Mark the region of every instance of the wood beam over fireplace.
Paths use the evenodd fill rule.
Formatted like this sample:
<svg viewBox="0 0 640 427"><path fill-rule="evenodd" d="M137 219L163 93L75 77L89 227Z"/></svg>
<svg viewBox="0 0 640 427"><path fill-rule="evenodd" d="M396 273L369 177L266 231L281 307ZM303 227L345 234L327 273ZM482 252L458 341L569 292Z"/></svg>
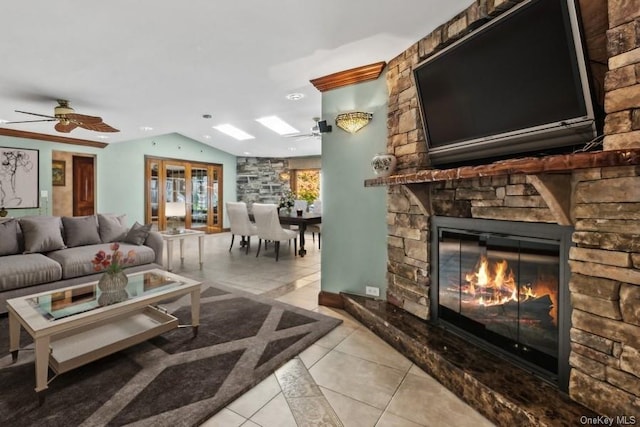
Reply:
<svg viewBox="0 0 640 427"><path fill-rule="evenodd" d="M626 149L624 150L615 150L577 153L539 157L531 157L505 160L483 165L469 166L447 169L428 169L408 174L394 175L384 178L368 179L364 181L365 187L374 187L392 185L402 185L423 183L515 174L538 174L554 172L564 172L579 169L619 166L627 166L640 165L640 149Z"/></svg>

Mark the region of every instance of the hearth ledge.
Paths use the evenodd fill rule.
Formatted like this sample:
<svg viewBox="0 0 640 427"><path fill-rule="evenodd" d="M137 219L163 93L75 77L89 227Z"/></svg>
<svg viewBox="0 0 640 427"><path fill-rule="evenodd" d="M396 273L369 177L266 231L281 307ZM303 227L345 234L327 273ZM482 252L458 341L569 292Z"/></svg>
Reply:
<svg viewBox="0 0 640 427"><path fill-rule="evenodd" d="M514 174L540 174L554 172L559 172L591 168L640 165L640 149L626 149L591 152L587 152L539 157L532 157L504 160L484 165L470 166L465 166L449 169L429 169L406 174L393 175L383 178L368 179L364 181L364 187L377 187L391 185L401 185L476 178L481 177L496 176Z"/></svg>
<svg viewBox="0 0 640 427"><path fill-rule="evenodd" d="M566 395L534 375L505 361L494 355L469 343L458 336L430 324L381 300L343 293L345 310L460 398L498 426L525 426L578 425L581 416L596 417L595 412L573 401Z"/></svg>

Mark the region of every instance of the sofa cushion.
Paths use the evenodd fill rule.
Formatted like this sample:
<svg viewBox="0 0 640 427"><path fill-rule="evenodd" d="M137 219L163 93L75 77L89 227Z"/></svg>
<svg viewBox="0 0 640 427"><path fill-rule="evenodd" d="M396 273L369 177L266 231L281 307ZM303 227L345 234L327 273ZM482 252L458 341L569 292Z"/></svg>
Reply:
<svg viewBox="0 0 640 427"><path fill-rule="evenodd" d="M133 244L138 245L142 245L145 241L148 236L151 229L152 224L142 225L137 222L131 227L125 238L124 242Z"/></svg>
<svg viewBox="0 0 640 427"><path fill-rule="evenodd" d="M61 265L62 269L62 278L67 279L97 273L92 262L97 252L101 250L108 254L112 254L109 243L95 245L74 247L48 253L47 256ZM134 250L135 254L133 263L127 264L127 267L153 263L155 260L155 252L150 247L133 245L134 244L121 243L119 249L126 256L130 250Z"/></svg>
<svg viewBox="0 0 640 427"><path fill-rule="evenodd" d="M0 256L12 255L20 253L20 248L18 238L18 221L14 219L10 219L5 221L0 222Z"/></svg>
<svg viewBox="0 0 640 427"><path fill-rule="evenodd" d="M2 258L0 265L0 291L5 291L46 283L57 281L62 278L62 268L57 262L41 254L20 254L16 255L8 255Z"/></svg>
<svg viewBox="0 0 640 427"><path fill-rule="evenodd" d="M45 216L41 217L22 217L19 222L22 230L24 241L24 253L33 253L53 251L65 248L65 246L61 231L61 222L60 217L50 216Z"/></svg>
<svg viewBox="0 0 640 427"><path fill-rule="evenodd" d="M126 220L126 215L104 214L98 214L98 218L99 234L102 242L105 243L120 241L124 240L127 233Z"/></svg>
<svg viewBox="0 0 640 427"><path fill-rule="evenodd" d="M102 243L98 231L98 223L95 215L91 215L89 216L67 217L62 217L62 221L64 230L65 240L67 247L75 247L79 246L97 244Z"/></svg>

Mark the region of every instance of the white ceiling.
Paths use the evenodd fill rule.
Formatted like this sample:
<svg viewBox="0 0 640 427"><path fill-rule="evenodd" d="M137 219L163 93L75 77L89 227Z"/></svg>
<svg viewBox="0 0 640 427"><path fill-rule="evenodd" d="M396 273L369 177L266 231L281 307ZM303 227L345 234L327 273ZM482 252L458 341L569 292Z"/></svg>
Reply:
<svg viewBox="0 0 640 427"><path fill-rule="evenodd" d="M108 139L98 140L99 133L77 129L68 134L56 133L53 122L0 125L6 128L114 143L175 132L238 156L303 156L320 154L320 138L296 138L279 136L254 121L259 117L276 114L304 133L309 132L321 110L321 94L309 83L310 79L380 61L388 61L469 5L472 0L326 0L315 2L300 0L191 0L182 2L163 0L37 0L5 2L0 13L1 40L0 45L0 120L17 121L38 118L14 112L20 110L52 115L57 99L68 99L77 113L98 116L121 132L104 134ZM256 139L240 142L213 130L212 125L230 123L254 135ZM306 95L300 101L289 101L284 96L296 92ZM153 127L152 131L141 131L142 126ZM210 114L212 119L204 119L202 114Z"/></svg>

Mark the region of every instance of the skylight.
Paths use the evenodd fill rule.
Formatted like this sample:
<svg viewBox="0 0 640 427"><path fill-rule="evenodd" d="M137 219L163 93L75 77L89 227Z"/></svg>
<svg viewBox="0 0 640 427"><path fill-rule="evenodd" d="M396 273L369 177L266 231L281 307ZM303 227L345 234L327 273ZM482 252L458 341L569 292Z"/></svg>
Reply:
<svg viewBox="0 0 640 427"><path fill-rule="evenodd" d="M290 134L299 133L299 131L290 125L280 118L274 115L275 116L268 116L256 119L256 121L260 123L264 126L277 133L280 135L286 135Z"/></svg>
<svg viewBox="0 0 640 427"><path fill-rule="evenodd" d="M219 131L232 137L237 140L241 141L250 139L254 139L255 137L241 130L230 124L222 124L217 126L213 126L213 128Z"/></svg>

